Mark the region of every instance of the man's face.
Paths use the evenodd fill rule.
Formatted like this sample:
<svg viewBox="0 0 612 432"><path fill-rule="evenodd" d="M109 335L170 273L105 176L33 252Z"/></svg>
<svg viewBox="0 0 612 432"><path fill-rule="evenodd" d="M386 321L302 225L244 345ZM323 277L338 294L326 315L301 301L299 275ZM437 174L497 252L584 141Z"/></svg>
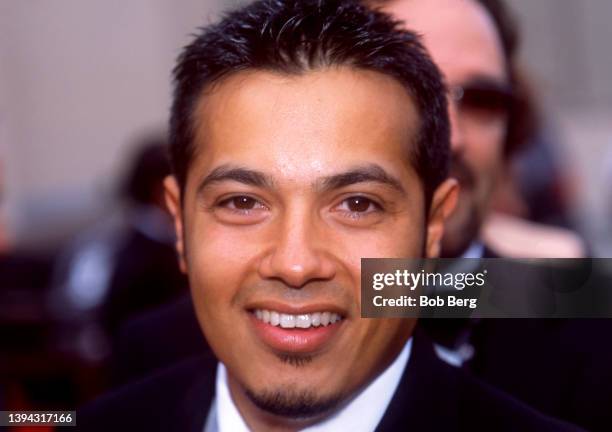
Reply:
<svg viewBox="0 0 612 432"><path fill-rule="evenodd" d="M473 0L396 0L386 5L384 10L404 22L407 28L422 35L424 44L443 74L450 89L460 86L465 88L463 102L449 100L449 113L451 120L451 143L453 154L452 175L459 180L461 188L457 208L449 221L443 243L443 256L459 256L476 236L489 205L494 186L503 164L503 147L507 123L507 112L490 105L496 101L487 92L470 93L470 89L493 89L506 87L507 78L503 51L496 28L489 14L479 3Z"/></svg>
<svg viewBox="0 0 612 432"><path fill-rule="evenodd" d="M231 394L242 412L253 402L278 414L313 415L360 388L390 363L411 334L414 322L404 319L360 319L360 258L365 257L413 257L437 254L444 215L450 211L454 188L446 183L437 190L429 217L424 214L423 185L409 162L409 154L419 121L413 102L401 84L384 75L344 67L289 76L260 71L239 72L214 85L201 100L195 115L197 149L187 177L182 206L175 180L167 180L168 202L175 215L182 267L187 270L198 319L213 350L228 369Z"/></svg>

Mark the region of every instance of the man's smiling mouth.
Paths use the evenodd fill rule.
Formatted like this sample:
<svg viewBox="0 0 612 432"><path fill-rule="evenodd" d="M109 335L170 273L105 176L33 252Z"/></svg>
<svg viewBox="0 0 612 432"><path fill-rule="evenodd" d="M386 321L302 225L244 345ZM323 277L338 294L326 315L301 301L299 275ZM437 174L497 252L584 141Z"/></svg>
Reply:
<svg viewBox="0 0 612 432"><path fill-rule="evenodd" d="M282 313L277 311L264 309L255 309L253 312L257 319L273 326L288 329L294 328L305 329L319 327L325 327L340 321L343 319L339 314L327 311L299 314L292 314Z"/></svg>
<svg viewBox="0 0 612 432"><path fill-rule="evenodd" d="M269 301L251 305L247 310L252 329L259 340L276 353L293 354L299 353L304 354L312 354L319 353L338 340L340 334L348 322L348 314L343 313L342 309L330 304L312 304L307 306L303 305L299 306Z"/></svg>

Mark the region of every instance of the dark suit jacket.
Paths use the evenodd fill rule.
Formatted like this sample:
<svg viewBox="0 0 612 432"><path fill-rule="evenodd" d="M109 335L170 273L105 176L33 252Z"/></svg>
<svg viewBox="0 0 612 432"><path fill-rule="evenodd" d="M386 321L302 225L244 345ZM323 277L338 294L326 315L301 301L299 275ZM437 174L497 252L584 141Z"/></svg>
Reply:
<svg viewBox="0 0 612 432"><path fill-rule="evenodd" d="M612 431L612 347L607 341L612 332L612 320L486 319L469 328L465 336L475 348L475 357L465 366L477 377L497 387L544 413L582 426L594 431ZM209 351L197 323L190 297L186 296L179 301L131 321L122 333L122 347L115 362L125 383L138 378L194 355L205 353ZM451 325L453 320L428 320L440 326ZM437 340L444 339L445 333L443 328L435 335ZM434 334L437 329L429 329Z"/></svg>
<svg viewBox="0 0 612 432"><path fill-rule="evenodd" d="M187 293L178 299L164 306L139 315L129 320L120 330L112 361L113 377L116 384L123 384L136 379L141 378L191 356L210 352L208 345L200 328L194 311L191 296Z"/></svg>
<svg viewBox="0 0 612 432"><path fill-rule="evenodd" d="M471 338L476 354L467 367L478 377L543 412L583 426L592 431L612 431L612 347L608 341L612 332L612 320L596 319L489 319L480 321L474 328Z"/></svg>
<svg viewBox="0 0 612 432"><path fill-rule="evenodd" d="M168 244L157 241L145 235L137 229L129 228L122 233L121 240L113 255L113 269L107 298L102 311L103 322L113 338L121 325L130 318L144 311L149 310L177 298L182 294L188 292L188 285L186 277L180 271L177 264L176 251L173 244Z"/></svg>
<svg viewBox="0 0 612 432"><path fill-rule="evenodd" d="M591 431L612 431L612 352L612 344L607 342L612 334L612 319L484 319L478 320L420 320L419 324L437 342L450 347L467 341L473 347L475 356L464 366L476 376L544 413L579 425ZM500 258L495 252L485 248L484 258ZM612 282L601 279L601 286L610 286Z"/></svg>
<svg viewBox="0 0 612 432"><path fill-rule="evenodd" d="M416 332L410 359L397 390L376 431L571 431L580 429L546 417L499 391L471 377L459 369L447 365L437 358L428 339L424 334ZM132 430L163 431L202 431L214 395L216 364L214 357L202 355L187 360L172 368L145 380L137 382L98 400L77 413L78 430L87 431Z"/></svg>
<svg viewBox="0 0 612 432"><path fill-rule="evenodd" d="M475 357L466 365L476 376L525 402L540 411L585 427L591 431L612 431L612 344L608 343L612 330L612 319L488 319L479 321L473 328L470 341L475 348ZM599 286L611 286L612 282L604 275L596 275ZM499 258L497 253L485 247L484 257Z"/></svg>

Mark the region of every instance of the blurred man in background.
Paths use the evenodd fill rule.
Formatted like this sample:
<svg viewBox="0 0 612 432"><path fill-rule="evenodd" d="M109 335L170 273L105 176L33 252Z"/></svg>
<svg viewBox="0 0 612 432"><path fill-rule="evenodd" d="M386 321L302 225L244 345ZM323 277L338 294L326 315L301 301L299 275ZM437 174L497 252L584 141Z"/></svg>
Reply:
<svg viewBox="0 0 612 432"><path fill-rule="evenodd" d="M135 142L137 149L128 160L116 194L109 200L107 217L77 235L58 256L19 250L0 250L0 338L0 376L6 409L45 409L69 406L98 393L109 385L106 373L110 354L114 351L115 331L131 316L167 302L186 291L186 282L178 267L174 245L175 237L171 219L163 200L163 180L170 171L165 140L154 135ZM4 232L0 223L0 241Z"/></svg>
<svg viewBox="0 0 612 432"><path fill-rule="evenodd" d="M482 255L483 242L479 242L482 229L491 217L491 204L503 173L507 170L510 158L534 136L536 116L534 107L518 71L517 59L518 37L514 23L506 12L501 2L484 0L475 6L464 0L441 2L408 1L380 1L373 4L385 4L384 8L406 22L407 27L415 29L423 35L424 42L444 74L449 88L450 114L452 125L451 145L453 152L452 174L460 181L461 190L458 208L451 219L442 254L449 257L456 257L466 253L470 255ZM524 229L526 223L505 219L503 224L494 224L504 230L511 230L512 236L504 235L505 241L495 241L496 228L487 230L487 238L493 245L486 244L499 255L555 257L582 256L581 244L573 234L546 227L529 225L529 229ZM508 246L508 237L519 236L514 249ZM480 15L474 12L475 7L481 11ZM529 244L524 243L528 232Z"/></svg>
<svg viewBox="0 0 612 432"><path fill-rule="evenodd" d="M170 169L165 140L151 140L143 145L134 156L132 164L122 184L122 196L127 205L127 226L123 233L123 238L115 253L114 272L111 281L105 316L108 327L114 331L128 318L137 313L172 300L185 291L187 287L186 278L179 272L174 247L175 236L170 216L165 205L163 187L163 179L170 173Z"/></svg>
<svg viewBox="0 0 612 432"><path fill-rule="evenodd" d="M178 267L174 246L175 236L170 216L163 200L163 180L170 172L166 143L163 139L153 136L142 140L130 159L126 172L119 186L121 210L112 217L81 234L59 261L56 271L55 289L53 300L59 315L65 319L73 318L87 322L94 321L99 323L114 345L117 330L127 319L139 313L170 301L186 291L186 281Z"/></svg>
<svg viewBox="0 0 612 432"><path fill-rule="evenodd" d="M584 254L581 242L572 233L498 216L491 222L491 205L501 173L506 169L510 157L531 135L534 120L531 103L521 84L517 62L518 37L515 24L500 0L393 0L372 2L405 23L406 27L422 35L424 43L445 77L449 90L449 110L451 125L452 172L460 181L461 191L457 210L451 219L443 244L443 254L448 257L495 257L504 256L527 257L575 257ZM543 411L591 428L609 429L612 424L607 406L612 406L612 398L608 390L604 390L588 377L589 372L608 383L612 382L612 373L601 364L601 358L612 360L611 351L601 344L611 325L605 321L560 320L487 320L478 321L430 320L421 322L439 342L438 353L453 364L467 366L476 374Z"/></svg>

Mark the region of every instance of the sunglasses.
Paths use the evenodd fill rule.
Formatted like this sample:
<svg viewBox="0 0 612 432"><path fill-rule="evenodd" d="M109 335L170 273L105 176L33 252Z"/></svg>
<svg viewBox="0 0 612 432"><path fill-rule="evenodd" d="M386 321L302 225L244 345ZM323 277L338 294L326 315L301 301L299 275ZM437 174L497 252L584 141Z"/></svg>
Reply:
<svg viewBox="0 0 612 432"><path fill-rule="evenodd" d="M466 114L474 114L491 118L497 118L507 116L510 112L515 101L515 95L510 85L501 83L488 79L480 79L471 81L463 85L450 86L449 91L451 99L456 105L459 111Z"/></svg>

